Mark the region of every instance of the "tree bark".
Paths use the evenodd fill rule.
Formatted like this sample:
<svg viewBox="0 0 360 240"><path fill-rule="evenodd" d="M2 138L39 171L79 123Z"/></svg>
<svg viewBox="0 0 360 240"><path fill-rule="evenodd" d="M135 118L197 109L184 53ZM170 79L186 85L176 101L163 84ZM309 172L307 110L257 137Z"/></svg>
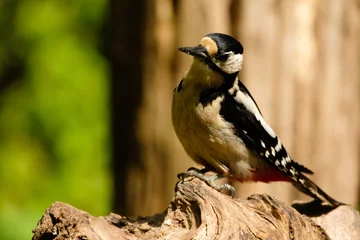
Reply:
<svg viewBox="0 0 360 240"><path fill-rule="evenodd" d="M341 201L356 204L358 197L359 175L359 77L358 73L359 57L358 45L359 41L359 6L357 1L351 0L314 1L310 0L289 1L263 0L256 1L244 0L237 7L238 16L234 34L244 44L244 66L240 76L256 100L266 120L279 136L292 158L315 172L314 181L330 195ZM266 192L275 196L288 203L292 200L305 197L289 186L279 183L269 185L256 183L238 186L238 195L243 197L255 192Z"/></svg>
<svg viewBox="0 0 360 240"><path fill-rule="evenodd" d="M135 133L138 128L138 114L141 104L143 98L141 94L143 87L142 83L144 76L143 72L138 70L142 65L142 56L144 49L143 40L145 24L145 14L146 0L126 0L122 1L110 1L110 20L108 24L109 31L111 32L109 48L109 56L111 59L111 102L112 124L112 168L114 179L114 194L113 209L123 214L132 214L133 199L141 199L143 196L136 195L142 193L143 187L138 181L142 180L141 176L145 167L141 155L142 145Z"/></svg>
<svg viewBox="0 0 360 240"><path fill-rule="evenodd" d="M322 239L344 240L349 239L360 239L360 217L357 211L348 206L341 206L334 210L314 202L305 204L296 204L292 207L288 206L276 199L267 195L253 195L245 200L234 199L211 188L198 179L187 178L176 185L175 197L171 202L167 210L149 217L125 217L115 214L97 218L64 203L56 202L47 210L34 231L33 240L56 239L161 239L284 239L305 239L309 240ZM300 214L299 211L312 217Z"/></svg>

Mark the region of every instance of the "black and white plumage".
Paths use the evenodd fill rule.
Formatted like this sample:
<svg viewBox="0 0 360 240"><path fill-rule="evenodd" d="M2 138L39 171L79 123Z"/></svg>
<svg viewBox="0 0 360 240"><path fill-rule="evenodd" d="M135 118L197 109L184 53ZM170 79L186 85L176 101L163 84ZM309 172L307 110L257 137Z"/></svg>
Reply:
<svg viewBox="0 0 360 240"><path fill-rule="evenodd" d="M292 160L274 131L265 121L255 101L248 90L242 83L237 76L242 67L243 59L243 47L239 42L230 36L218 33L207 34L201 41L199 45L194 47L182 47L178 49L193 56L193 62L189 70L174 91L172 110L172 119L175 132L188 155L197 162L205 166L205 170L192 174L188 171L187 175L194 175L206 181L215 187L214 179L208 180L204 173L209 170L218 173L218 177L226 177L243 182L248 181L259 181L263 182L282 181L290 182L301 191L316 199L326 202L333 206L337 206L341 204L329 196L303 174L310 174L314 172Z"/></svg>

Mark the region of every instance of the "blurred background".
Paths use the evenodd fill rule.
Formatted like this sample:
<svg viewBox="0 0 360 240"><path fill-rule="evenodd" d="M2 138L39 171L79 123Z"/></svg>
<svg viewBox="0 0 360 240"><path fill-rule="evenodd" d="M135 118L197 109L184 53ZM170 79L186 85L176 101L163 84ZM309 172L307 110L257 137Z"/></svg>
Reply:
<svg viewBox="0 0 360 240"><path fill-rule="evenodd" d="M316 174L312 178L328 193L336 199L357 206L359 194L359 85L359 2L354 0L297 0L241 0L121 0L47 0L1 0L0 5L0 239L28 239L45 210L55 201L65 202L97 216L114 212L124 215L150 215L163 211L174 196L176 174L195 165L185 154L173 131L170 118L172 91L191 63L191 58L176 51L180 45L196 45L203 36L211 32L228 33L240 40L245 48L244 65L240 77L254 95L266 119L278 134L293 158L313 170ZM285 183L263 184L259 183L245 184L232 183L237 187L237 197L245 198L254 193L268 193L286 202L307 198Z"/></svg>

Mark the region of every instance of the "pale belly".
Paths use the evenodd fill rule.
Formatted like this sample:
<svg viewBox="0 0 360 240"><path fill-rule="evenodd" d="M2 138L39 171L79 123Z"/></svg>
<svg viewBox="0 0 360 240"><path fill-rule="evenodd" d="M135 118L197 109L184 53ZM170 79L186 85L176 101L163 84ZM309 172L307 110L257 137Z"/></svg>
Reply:
<svg viewBox="0 0 360 240"><path fill-rule="evenodd" d="M255 154L247 149L241 140L235 135L231 124L224 121L219 113L221 98L213 101L212 107L204 107L200 104L191 106L188 101L185 106L182 101L173 101L172 118L175 131L180 141L188 155L197 162L211 169L228 177L232 177L240 179L250 179L254 169L259 169L267 166L258 166L261 162Z"/></svg>

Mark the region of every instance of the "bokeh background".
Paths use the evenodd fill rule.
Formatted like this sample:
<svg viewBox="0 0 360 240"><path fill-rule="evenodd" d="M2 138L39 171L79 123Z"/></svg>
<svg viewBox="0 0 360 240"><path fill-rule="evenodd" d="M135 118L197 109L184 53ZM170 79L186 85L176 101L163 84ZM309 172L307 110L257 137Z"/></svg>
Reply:
<svg viewBox="0 0 360 240"><path fill-rule="evenodd" d="M241 41L245 49L244 66L240 77L254 95L265 117L278 134L294 159L306 165L316 173L313 178L325 191L338 200L357 206L359 194L359 70L359 3L355 0L256 0L83 0L1 0L0 5L0 239L28 239L45 209L55 201L63 201L97 216L114 212L125 215L148 215L163 211L173 197L177 173L195 165L185 154L172 129L170 115L172 91L191 63L191 58L176 51L180 45L195 45L208 32L224 32L232 35ZM296 199L307 199L286 183L264 184L233 184L237 187L237 197L244 198L253 193L268 193L288 203Z"/></svg>

